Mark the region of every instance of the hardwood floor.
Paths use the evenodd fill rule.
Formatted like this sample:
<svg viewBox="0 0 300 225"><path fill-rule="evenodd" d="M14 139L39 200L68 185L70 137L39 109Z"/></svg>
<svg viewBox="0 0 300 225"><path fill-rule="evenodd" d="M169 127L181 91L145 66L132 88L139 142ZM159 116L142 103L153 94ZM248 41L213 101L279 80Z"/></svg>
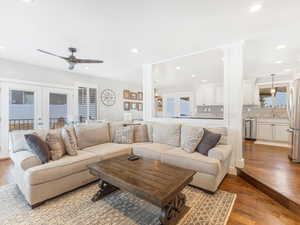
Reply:
<svg viewBox="0 0 300 225"><path fill-rule="evenodd" d="M241 178L237 176L228 175L223 182L220 187L220 189L225 191L232 192L237 194L237 198L231 214L229 218L228 225L300 225L300 217L290 211L265 194L260 191L253 186L249 184ZM11 171L12 165L11 161L8 160L4 161L0 161L0 186L14 182L11 178Z"/></svg>
<svg viewBox="0 0 300 225"><path fill-rule="evenodd" d="M256 145L252 143L246 143L246 146L244 154L245 162L245 166L242 170L243 176L244 176L260 188L287 207L299 213L299 217L300 215L300 164L291 163L287 156L288 154L288 149L286 148L263 145ZM257 184L255 183L257 180Z"/></svg>

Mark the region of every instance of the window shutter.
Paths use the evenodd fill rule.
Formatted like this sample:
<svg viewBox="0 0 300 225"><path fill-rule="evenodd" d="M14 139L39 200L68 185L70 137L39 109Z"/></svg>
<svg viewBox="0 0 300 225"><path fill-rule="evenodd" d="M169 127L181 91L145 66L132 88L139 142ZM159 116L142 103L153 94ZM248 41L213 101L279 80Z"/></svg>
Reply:
<svg viewBox="0 0 300 225"><path fill-rule="evenodd" d="M82 123L87 121L85 120L96 120L97 118L97 88L79 87L78 92L78 97L79 117L79 121Z"/></svg>

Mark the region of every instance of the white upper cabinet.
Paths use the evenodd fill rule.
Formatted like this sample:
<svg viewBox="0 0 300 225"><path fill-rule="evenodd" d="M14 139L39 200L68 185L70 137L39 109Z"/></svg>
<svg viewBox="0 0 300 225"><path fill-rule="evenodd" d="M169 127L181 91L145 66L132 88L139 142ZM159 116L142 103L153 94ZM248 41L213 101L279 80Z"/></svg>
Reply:
<svg viewBox="0 0 300 225"><path fill-rule="evenodd" d="M224 103L224 89L223 85L219 84L203 84L197 89L196 98L196 104L199 105L208 105L206 106L213 105L223 105Z"/></svg>
<svg viewBox="0 0 300 225"><path fill-rule="evenodd" d="M246 105L259 105L259 93L254 80L244 80L243 83L243 104Z"/></svg>

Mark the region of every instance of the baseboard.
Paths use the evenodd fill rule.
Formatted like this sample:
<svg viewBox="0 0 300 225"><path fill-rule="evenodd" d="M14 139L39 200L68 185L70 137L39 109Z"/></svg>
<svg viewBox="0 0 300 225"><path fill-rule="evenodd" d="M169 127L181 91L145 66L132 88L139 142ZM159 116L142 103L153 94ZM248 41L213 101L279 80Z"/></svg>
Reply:
<svg viewBox="0 0 300 225"><path fill-rule="evenodd" d="M292 147L287 143L274 142L268 141L255 141L254 144L261 145L265 145L274 146L287 148Z"/></svg>

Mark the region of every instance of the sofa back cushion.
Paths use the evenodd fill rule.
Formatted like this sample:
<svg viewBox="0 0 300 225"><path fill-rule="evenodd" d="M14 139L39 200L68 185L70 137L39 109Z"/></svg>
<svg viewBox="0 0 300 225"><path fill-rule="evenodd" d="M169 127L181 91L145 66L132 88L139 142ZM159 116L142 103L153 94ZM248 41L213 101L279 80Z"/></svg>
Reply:
<svg viewBox="0 0 300 225"><path fill-rule="evenodd" d="M204 129L201 127L196 126L182 125L181 130L181 148L185 151L189 153L193 153L196 149L198 145L202 139L204 133Z"/></svg>
<svg viewBox="0 0 300 225"><path fill-rule="evenodd" d="M45 138L48 132L47 130L17 130L10 132L9 143L9 148L12 153L15 153L21 151L26 151L30 150L30 148L27 143L24 135L36 133L42 140L45 140Z"/></svg>
<svg viewBox="0 0 300 225"><path fill-rule="evenodd" d="M132 144L134 140L134 126L130 125L131 126L122 126L118 127L115 131L114 138L114 143L123 144Z"/></svg>
<svg viewBox="0 0 300 225"><path fill-rule="evenodd" d="M227 128L225 127L217 127L215 128L207 128L209 131L217 134L221 134L222 135L218 143L218 144L227 145L228 143L228 135Z"/></svg>
<svg viewBox="0 0 300 225"><path fill-rule="evenodd" d="M38 157L42 163L46 163L50 161L51 157L50 149L47 143L38 136L39 135L33 134L25 134L25 139L27 143L30 148L30 151Z"/></svg>
<svg viewBox="0 0 300 225"><path fill-rule="evenodd" d="M75 127L75 131L77 139L77 141L79 149L83 149L89 147L101 144L110 142L109 132L109 128L107 123L103 123L99 124L81 125Z"/></svg>
<svg viewBox="0 0 300 225"><path fill-rule="evenodd" d="M153 142L155 143L171 145L171 146L178 147L180 146L180 138L181 128L181 124L176 124L158 123L154 123L153 126Z"/></svg>

